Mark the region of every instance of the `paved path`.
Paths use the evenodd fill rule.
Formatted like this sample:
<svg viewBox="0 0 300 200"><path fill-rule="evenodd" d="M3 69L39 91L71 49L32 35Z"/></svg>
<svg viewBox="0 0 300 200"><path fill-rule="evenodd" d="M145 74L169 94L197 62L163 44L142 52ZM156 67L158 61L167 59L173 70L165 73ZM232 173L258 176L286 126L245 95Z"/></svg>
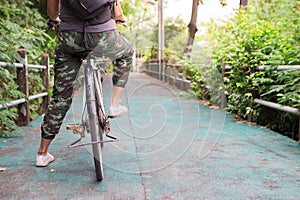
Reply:
<svg viewBox="0 0 300 200"><path fill-rule="evenodd" d="M174 88L142 74L131 74L129 82L123 97L123 103L129 107L129 113L121 118L111 120L111 134L118 137L119 141L115 143L105 144L103 151L105 168L105 179L100 183L95 181L95 176L89 147L82 147L68 150L67 146L78 137L65 130L65 123L76 122L80 119L81 101L79 97L74 98L74 103L65 121L60 134L55 140L49 150L55 157L55 161L45 168L35 168L35 155L39 142L39 128L42 118L36 120L16 134L14 138L0 139L0 167L5 167L6 171L0 172L0 199L134 199L213 199L286 199L295 200L300 199L300 145L288 138L263 128L235 123L233 118L220 111L210 109L187 95ZM107 105L110 97L110 79L105 79L105 84L107 97L105 101Z"/></svg>

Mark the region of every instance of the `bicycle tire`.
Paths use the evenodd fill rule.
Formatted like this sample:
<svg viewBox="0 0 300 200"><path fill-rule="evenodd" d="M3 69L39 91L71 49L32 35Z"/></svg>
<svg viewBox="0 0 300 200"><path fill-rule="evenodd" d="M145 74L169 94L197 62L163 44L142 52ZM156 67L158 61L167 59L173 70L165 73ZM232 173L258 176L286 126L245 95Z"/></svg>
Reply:
<svg viewBox="0 0 300 200"><path fill-rule="evenodd" d="M102 78L101 75L100 71L99 73L94 74L95 86L95 95L97 106L97 110L98 118L100 126L99 133L101 141L103 141L104 137L103 138L104 132L105 114L103 113L104 109L103 95L102 90L102 84L100 79ZM105 147L104 146L104 143L101 143L101 148Z"/></svg>
<svg viewBox="0 0 300 200"><path fill-rule="evenodd" d="M91 141L93 142L97 142L101 141L100 133L102 129L99 123L97 109L97 105L95 93L95 86L92 67L91 65L86 65L84 70L85 70L86 77L85 79L86 87L87 107L89 122L91 137ZM98 181L102 181L104 177L103 167L102 162L102 156L101 143L94 143L96 144L92 144L92 148L94 164L95 168L96 177Z"/></svg>
<svg viewBox="0 0 300 200"><path fill-rule="evenodd" d="M99 132L98 133L101 141L105 140L104 139L103 135L104 133L104 127L100 125L99 128ZM98 116L98 120L100 124L104 122L102 121L105 119L101 118L101 115L99 109L97 110ZM101 148L105 147L104 146L104 142L100 143Z"/></svg>

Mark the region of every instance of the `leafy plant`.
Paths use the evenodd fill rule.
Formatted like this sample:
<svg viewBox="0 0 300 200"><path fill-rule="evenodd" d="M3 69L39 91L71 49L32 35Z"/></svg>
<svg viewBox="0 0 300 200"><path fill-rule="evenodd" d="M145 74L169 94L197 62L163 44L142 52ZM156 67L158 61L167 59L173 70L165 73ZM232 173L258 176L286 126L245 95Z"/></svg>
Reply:
<svg viewBox="0 0 300 200"><path fill-rule="evenodd" d="M264 124L268 124L274 130L282 132L291 132L291 128L298 124L298 119L290 114L281 112L276 112L277 117L273 119L270 115L266 115L266 108L254 104L254 99L257 98L277 103L296 108L299 108L299 94L300 90L299 71L294 70L286 71L276 71L278 65L300 65L300 15L299 13L300 5L299 1L293 0L271 0L269 1L255 1L250 3L246 10L242 9L237 12L235 17L230 21L224 24L211 23L208 30L210 36L209 41L209 45L212 50L212 62L217 66L220 75L222 68L224 62L232 68L226 71L224 79L224 85L225 89L228 94L226 110L237 118L252 120ZM196 72L196 77L203 77L192 83L194 90L203 90L204 86L207 87L207 81L203 81L204 74L211 71L201 69ZM262 70L257 70L257 66L269 66ZM295 127L293 131L297 131Z"/></svg>
<svg viewBox="0 0 300 200"><path fill-rule="evenodd" d="M31 64L39 64L41 55L43 53L47 53L53 57L55 42L55 38L46 33L46 21L34 6L33 2L28 0L21 1L17 0L5 0L0 2L0 35L1 39L0 44L1 48L0 53L0 61L5 62L12 62L21 61L20 57L17 52L21 48L26 49L27 53L28 61ZM1 84L0 93L0 98L1 96L0 104L6 103L24 97L24 95L18 91L18 87L15 82L15 75L16 77L15 69L7 69L0 67L0 86ZM14 121L17 117L16 112L16 108L12 108L8 109L0 110L0 136L6 135L12 130L16 128ZM29 88L30 94L35 94L39 93L43 90L39 73L34 70L29 70L28 78L29 80ZM38 111L37 107L31 107L32 115L32 119Z"/></svg>
<svg viewBox="0 0 300 200"><path fill-rule="evenodd" d="M10 102L11 100L12 99L16 99L23 98L26 96L18 90L18 87L10 73L7 69L1 68L0 69L0 75L1 79L0 86L0 104L4 105ZM16 129L17 127L14 122L14 118L15 120L17 116L16 111L16 109L12 108L6 108L0 111L0 136L8 136L10 132L12 129Z"/></svg>
<svg viewBox="0 0 300 200"><path fill-rule="evenodd" d="M300 71L298 70L292 70L288 71L282 71L274 72L273 77L274 75L274 80L277 82L269 87L269 91L261 95L263 97L267 97L268 99L272 99L277 102L286 105L291 105L291 107L300 108Z"/></svg>

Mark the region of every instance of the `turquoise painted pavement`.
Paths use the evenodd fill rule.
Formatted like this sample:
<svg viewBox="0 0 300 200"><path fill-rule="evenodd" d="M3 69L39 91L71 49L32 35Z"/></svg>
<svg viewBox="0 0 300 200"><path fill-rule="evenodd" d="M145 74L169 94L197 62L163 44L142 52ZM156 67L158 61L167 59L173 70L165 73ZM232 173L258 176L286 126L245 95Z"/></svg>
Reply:
<svg viewBox="0 0 300 200"><path fill-rule="evenodd" d="M105 179L101 182L96 183L90 147L66 148L78 137L65 129L66 123L80 122L81 112L81 93L75 94L72 108L68 113L60 133L54 141L49 150L55 157L55 161L45 168L35 168L35 156L40 138L40 126L42 117L34 121L27 127L22 128L13 138L0 138L0 168L7 168L0 173L0 199L131 199L142 199L148 200L159 199L206 199L210 200L219 199L261 199L296 200L300 199L300 145L295 141L264 128L236 123L232 117L221 111L210 109L188 95L166 84L142 74L133 73L122 97L122 104L129 106L129 112L123 117L111 120L111 135L118 137L120 141L113 143L105 143L103 151L103 156ZM104 103L109 104L111 93L111 82L109 74L104 81L106 98ZM89 140L88 134L85 141Z"/></svg>

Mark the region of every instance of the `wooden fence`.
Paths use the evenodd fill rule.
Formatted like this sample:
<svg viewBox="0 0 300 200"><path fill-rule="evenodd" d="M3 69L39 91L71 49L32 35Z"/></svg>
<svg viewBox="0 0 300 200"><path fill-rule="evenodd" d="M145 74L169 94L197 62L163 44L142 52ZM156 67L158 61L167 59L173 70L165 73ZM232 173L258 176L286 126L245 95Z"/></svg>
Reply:
<svg viewBox="0 0 300 200"><path fill-rule="evenodd" d="M16 68L16 82L20 91L25 95L25 98L14 100L10 102L4 104L0 104L0 110L6 108L14 106L18 106L18 116L16 124L20 126L27 126L30 121L30 116L29 101L39 98L43 98L40 110L41 114L45 112L48 106L50 99L49 94L48 96L48 91L50 87L50 68L49 61L49 57L46 53L42 55L41 65L34 65L28 64L26 50L20 49L18 52L22 59L21 63L12 63L14 64L4 62L0 62L0 67L11 67ZM42 83L45 89L46 90L42 93L29 96L28 81L28 69L41 69L41 75Z"/></svg>

